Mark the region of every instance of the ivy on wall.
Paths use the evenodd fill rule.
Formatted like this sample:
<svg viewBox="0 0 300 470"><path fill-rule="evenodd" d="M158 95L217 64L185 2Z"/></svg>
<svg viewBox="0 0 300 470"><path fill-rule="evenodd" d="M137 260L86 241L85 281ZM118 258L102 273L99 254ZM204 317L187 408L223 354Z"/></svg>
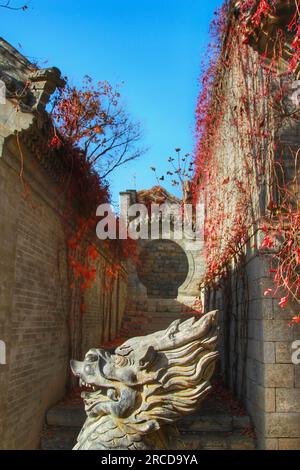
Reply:
<svg viewBox="0 0 300 470"><path fill-rule="evenodd" d="M300 151L299 144L283 142L280 137L286 128L299 125L300 119L299 107L289 99L299 66L299 32L300 18L299 1L250 1L225 3L212 23L212 40L210 46L210 61L202 78L201 89L196 110L196 125L195 172L193 182L194 200L203 199L206 207L205 235L207 269L200 286L218 288L228 276L228 268L234 261L236 265L242 261L247 243L254 249L258 248L271 254L270 274L275 286L264 293L277 297L280 307L287 308L290 300L300 305L300 244L299 169L298 160ZM262 232L263 240L260 247L255 246L255 235L257 231ZM291 324L300 323L300 315L291 320Z"/></svg>

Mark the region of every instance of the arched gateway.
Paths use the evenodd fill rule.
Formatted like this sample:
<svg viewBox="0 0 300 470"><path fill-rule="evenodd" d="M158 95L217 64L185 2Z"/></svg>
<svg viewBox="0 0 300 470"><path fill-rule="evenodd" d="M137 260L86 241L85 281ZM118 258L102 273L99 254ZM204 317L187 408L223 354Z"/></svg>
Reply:
<svg viewBox="0 0 300 470"><path fill-rule="evenodd" d="M188 275L189 269L189 265L187 256L183 249L176 243L170 240L156 240L146 243L140 254L137 269L138 276L141 283L147 288L147 295L149 298L168 299L175 299L178 295L178 290L184 283Z"/></svg>
<svg viewBox="0 0 300 470"><path fill-rule="evenodd" d="M129 286L127 307L123 323L124 331L134 331L137 335L152 333L168 326L171 321L179 318L183 319L198 312L193 307L199 296L198 284L204 269L203 254L203 243L184 238L174 241L172 233L170 239L161 236L157 239L142 239L137 242L138 264L128 266L129 278ZM137 204L145 204L148 208L150 204L180 204L180 201L170 194L163 188L155 187L149 190L140 192L129 190L121 195L128 198L128 207Z"/></svg>

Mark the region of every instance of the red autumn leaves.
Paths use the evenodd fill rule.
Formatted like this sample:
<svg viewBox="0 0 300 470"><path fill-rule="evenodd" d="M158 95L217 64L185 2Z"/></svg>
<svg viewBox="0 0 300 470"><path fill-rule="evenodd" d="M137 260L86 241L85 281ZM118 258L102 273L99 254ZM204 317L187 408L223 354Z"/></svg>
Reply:
<svg viewBox="0 0 300 470"><path fill-rule="evenodd" d="M262 64L263 66L267 65L270 60L274 66L276 61L279 63L284 50L282 49L287 48L288 72L290 73L299 72L300 54L300 0L295 0L292 2L284 2L280 0L244 0L239 3L239 13L237 17L240 30L243 36L242 44L249 45L251 37L256 42L260 30L266 28L263 35L268 36L268 28L277 22L278 27L276 33L272 32L276 37L271 38L270 44L265 47L265 52L261 54ZM292 14L292 19L290 20L290 14ZM290 22L286 25L286 20Z"/></svg>
<svg viewBox="0 0 300 470"><path fill-rule="evenodd" d="M49 146L54 149L60 148L62 144L61 140L60 139L57 135L54 135L50 142Z"/></svg>
<svg viewBox="0 0 300 470"><path fill-rule="evenodd" d="M289 64L289 70L291 73L293 72L298 68L300 60L300 2L299 0L295 0L296 4L296 12L292 20L288 26L288 29L290 33L294 34L294 38L292 42L291 47L293 51L293 54Z"/></svg>
<svg viewBox="0 0 300 470"><path fill-rule="evenodd" d="M89 244L86 248L84 240L87 232L94 224L93 218L86 221L79 219L77 230L73 237L68 240L69 256L69 265L72 271L74 281L78 280L80 291L83 293L86 289L91 288L96 278L97 271L95 263L99 257L99 253L93 244ZM70 288L74 288L75 285L73 281Z"/></svg>
<svg viewBox="0 0 300 470"><path fill-rule="evenodd" d="M117 99L111 86L106 82L100 82L96 91L94 88L89 77L85 77L83 89L79 89L67 85L61 93L61 95L55 104L52 115L62 134L67 139L71 139L72 143L80 143L84 140L89 139L93 139L93 143L98 143L104 132L104 126L109 124L110 117L101 107L104 100L107 96L113 103Z"/></svg>
<svg viewBox="0 0 300 470"><path fill-rule="evenodd" d="M136 261L136 242L130 239L124 240L108 240L103 243L103 249L107 249L111 257L109 261L102 263L99 270L99 262L101 258L103 262L103 256L97 247L92 243L87 243L89 232L94 230L96 223L93 216L87 219L80 218L77 222L77 228L73 235L69 237L67 244L69 249L68 261L72 276L71 289L75 288L77 282L81 293L81 304L80 309L82 314L87 310L84 301L84 293L93 287L97 281L97 277L106 290L111 290L115 281L119 276L122 270L122 262L129 258L133 261ZM99 271L99 277L96 275Z"/></svg>
<svg viewBox="0 0 300 470"><path fill-rule="evenodd" d="M266 248L270 249L273 248L274 244L272 239L268 236L266 236L263 241L261 247L261 249L266 249Z"/></svg>
<svg viewBox="0 0 300 470"><path fill-rule="evenodd" d="M291 213L287 224L286 217L283 221L282 216L277 217L277 227L269 230L265 225L262 229L265 234L261 249L266 249L271 248L274 252L271 261L276 267L269 270L274 284L274 289L268 288L264 293L265 297L271 295L277 298L279 294L278 304L283 310L289 307L289 302L294 301L300 303L299 299L300 285L300 273L299 269L300 263L300 235L299 218ZM290 324L291 326L300 322L300 315L293 318ZM280 296L280 292L285 294Z"/></svg>
<svg viewBox="0 0 300 470"><path fill-rule="evenodd" d="M227 268L234 258L236 263L243 262L243 246L248 240L249 228L254 224L250 214L255 214L255 202L250 193L258 191L268 168L270 168L271 186L282 195L283 202L280 207L269 204L266 216L270 225L263 227L264 235L260 248L264 251L270 250L272 265L270 272L275 287L265 290L265 296L272 295L278 299L279 306L283 309L288 309L291 301L300 304L300 223L299 204L297 198L284 183L279 184L276 174L275 163L271 155L266 155L266 147L280 152L272 136L277 129L270 126L264 103L272 99L275 94L276 111L280 112L286 91L278 80L278 89L271 89L268 78L276 80L275 72L271 69L265 70L266 78L264 88L249 94L251 75L255 79L255 67L260 71L264 57L258 57L257 64L248 70L249 46L243 45L235 56L236 44L242 43L241 36L245 29L229 25L226 38L228 54L222 41L212 46L212 60L202 81L202 90L200 94L196 112L196 130L197 142L195 152L196 169L193 187L195 201L200 195L206 206L206 219L205 232L207 269L201 284L204 287L217 287L228 275ZM230 161L222 162L215 157L231 136L221 134L224 116L226 121L228 114L232 115L230 135L236 130L236 140L232 142L232 149L236 146L240 148L241 161L240 176L235 175L234 160L229 177L224 165L231 165ZM235 90L235 105L230 102L222 86L227 70L243 70L245 81L245 93L240 95ZM252 7L257 6L251 20L259 28L260 22L273 11L276 4L265 0L258 2L251 0L240 2L241 17L245 19ZM294 36L292 47L299 55L300 43L299 7L293 21L289 26L289 30ZM220 30L227 12L223 9L214 24ZM300 323L300 316L291 320L291 325ZM300 56L295 54L298 66ZM240 86L243 87L243 78L240 78ZM225 48L218 56L221 46ZM213 38L219 38L218 34L214 34ZM228 71L228 81L232 77ZM234 206L231 201L237 202Z"/></svg>
<svg viewBox="0 0 300 470"><path fill-rule="evenodd" d="M261 0L259 3L257 8L251 19L251 21L254 26L255 27L259 27L261 22L263 18L268 16L269 14L274 12L274 7L269 4L267 0Z"/></svg>

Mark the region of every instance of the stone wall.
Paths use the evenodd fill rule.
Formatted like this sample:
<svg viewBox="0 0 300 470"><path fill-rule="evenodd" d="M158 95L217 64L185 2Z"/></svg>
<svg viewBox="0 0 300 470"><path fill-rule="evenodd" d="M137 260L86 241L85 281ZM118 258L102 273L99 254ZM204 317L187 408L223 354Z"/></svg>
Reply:
<svg viewBox="0 0 300 470"><path fill-rule="evenodd" d="M192 297L194 298L199 295L199 280L205 271L205 266L203 248L204 243L202 239L198 240L185 237L183 232L182 239L175 239L174 234L172 230L163 235L161 233L158 239L151 240L150 228L149 231L149 238L145 240L144 239L138 240L137 247L137 252L138 258L142 257L144 251L154 251L148 261L150 264L154 264L155 255L159 257L159 253L167 258L170 251L174 250L173 255L175 262L174 266L176 270L180 264L178 271L182 270L180 277L181 279L177 295L173 293L172 297L179 297L181 301ZM130 272L129 283L138 295L146 295L146 288L139 277L139 269L142 273L146 269L140 261L138 267L134 266L129 267ZM128 208L133 205L144 202L138 200L139 194L134 190L127 190L127 192L121 193L122 197L128 197ZM164 276L168 273L173 274L172 262L170 258L168 268L164 265L166 268ZM167 198L163 204L171 203ZM180 256L183 256L184 260L180 261ZM167 194L163 188L161 189ZM151 189L147 192L151 193Z"/></svg>
<svg viewBox="0 0 300 470"><path fill-rule="evenodd" d="M278 299L264 297L265 290L272 287L269 274L269 255L260 253L252 249L249 244L247 248L247 260L245 266L234 267L223 289L209 295L207 308L218 308L220 312L220 335L221 369L227 383L234 391L237 397L245 404L254 424L260 449L281 450L300 449L300 384L299 380L300 366L292 364L293 342L300 339L300 327L289 328L289 322L294 310L293 305L285 313L278 305Z"/></svg>
<svg viewBox="0 0 300 470"><path fill-rule="evenodd" d="M179 245L172 241L168 240L155 240L150 243L146 244L141 253L139 258L138 271L139 278L147 290L148 297L166 299L171 298L177 298L178 294L178 289L186 280L189 268L188 265L188 260L184 252Z"/></svg>
<svg viewBox="0 0 300 470"><path fill-rule="evenodd" d="M160 235L160 239L154 240L138 240L137 247L138 261L137 266L130 262L127 267L128 275L128 299L122 327L123 336L139 336L153 333L166 328L176 319L186 319L199 313L199 306L194 305L199 295L199 281L205 270L203 251L203 241L188 239L184 237L180 240L174 240L172 229L170 234L164 236ZM128 196L128 207L137 203L138 195L135 190L129 190L121 196ZM148 281L154 289L147 290ZM170 279L173 286L170 290ZM164 189L162 193L167 194ZM151 190L146 191L151 194ZM163 202L168 203L168 199ZM146 253L146 261L144 258Z"/></svg>
<svg viewBox="0 0 300 470"><path fill-rule="evenodd" d="M276 197L272 191L270 164L274 149L278 147L287 182L289 177L291 148L298 149L300 144L299 125L287 118L278 133L273 131L275 118L271 99L263 99L263 93L268 79L262 67L257 67L257 54L249 49L244 59L238 50L231 49L230 54L232 60L229 68L223 68L223 75L217 87L223 90L226 107L218 126L218 137L214 142L215 173L219 182L219 189L215 194L216 200L223 204L225 212L228 216L224 222L223 234L235 223L234 218L239 196L234 197L236 180L247 182L247 190L251 197L251 204L253 225L249 232L249 242L241 250L241 256L228 262L227 276L218 290L210 289L207 293L206 310L218 308L221 314L221 336L220 343L222 371L228 384L245 404L254 424L258 439L258 447L262 449L300 449L300 400L299 377L300 366L292 364L292 345L295 340L300 340L300 327L289 328L290 319L299 314L296 304L290 304L288 309L284 311L279 307L278 300L264 296L266 289L274 287L270 276L270 252L264 252L260 250L264 234L257 228L262 225L271 203ZM255 145L247 147L247 132L251 133L258 121L270 137L264 141L264 145L259 149L260 141L257 136ZM244 101L248 106L249 120L245 120L239 128L231 124L234 117L232 110L242 113L243 109L239 110L240 103ZM255 168L255 159L258 154L264 164L264 170L259 176ZM247 155L247 166L242 162ZM223 52L225 56L228 52L225 46Z"/></svg>
<svg viewBox="0 0 300 470"><path fill-rule="evenodd" d="M47 116L43 112L27 108L22 111L12 98L8 97L5 105L0 105L0 269L0 339L6 343L6 365L0 365L0 449L38 449L42 426L47 409L65 396L69 379L69 365L70 355L81 358L90 347L98 347L104 342L115 338L120 329L126 300L127 278L126 271L122 269L111 290L105 287L104 271L106 266L113 264L109 254L91 235L91 240L100 255L97 267L96 281L84 294L85 313L81 313L82 294L77 287L71 289L65 226L72 226L73 221L62 218L64 201L60 187L55 183L55 172L46 157L48 135L38 134ZM13 75L23 77L28 63L6 43L0 42L1 58L11 62ZM45 152L37 153L42 146ZM73 213L77 218L81 214Z"/></svg>
<svg viewBox="0 0 300 470"><path fill-rule="evenodd" d="M78 354L82 356L89 348L100 346L101 343L114 338L119 330L126 299L126 275L125 270L114 284L112 290L105 289L103 275L105 265L111 262L104 251L98 246L100 256L96 282L85 294L86 313L80 314L80 292L70 292L66 252L66 244L63 226L55 205L56 199L51 197L51 181L35 164L27 153L25 167L32 170L31 176L25 172L24 177L28 186L28 195L25 197L19 174L19 159L17 154L5 151L0 160L0 186L1 190L0 209L1 230L0 259L0 321L1 339L5 341L7 348L7 365L0 366L1 401L1 433L0 446L5 449L37 448L45 411L65 394L69 370L70 348L70 311L72 303L73 315L78 324L76 329L81 340L77 348Z"/></svg>

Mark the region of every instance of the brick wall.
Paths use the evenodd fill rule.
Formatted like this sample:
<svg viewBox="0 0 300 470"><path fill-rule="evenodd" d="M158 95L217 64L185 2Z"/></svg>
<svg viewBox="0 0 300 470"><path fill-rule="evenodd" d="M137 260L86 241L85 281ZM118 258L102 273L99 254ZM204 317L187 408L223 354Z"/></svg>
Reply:
<svg viewBox="0 0 300 470"><path fill-rule="evenodd" d="M189 269L187 256L178 244L169 240L155 240L145 246L139 257L138 272L139 278L147 290L148 297L165 299L172 298L177 298L178 294L178 289L185 281L187 277Z"/></svg>
<svg viewBox="0 0 300 470"><path fill-rule="evenodd" d="M214 146L214 154L217 164L215 169L220 185L215 195L217 201L223 204L228 217L224 223L223 231L225 235L228 226L235 223L233 219L238 199L234 197L234 177L242 181L250 180L247 187L252 199L252 214L253 225L249 233L250 241L242 250L244 258L238 265L233 259L228 265L228 276L219 290L210 290L207 294L206 310L219 308L221 315L221 332L220 345L222 370L228 384L245 404L253 420L258 438L259 449L300 449L300 413L299 366L292 364L292 343L300 338L300 327L290 328L288 324L292 317L299 314L297 307L291 303L285 312L278 305L278 300L263 296L265 290L273 287L269 272L269 254L260 251L263 234L256 230L267 211L268 205L274 196L272 192L270 168L268 162L272 154L275 141L285 170L286 182L290 177L290 161L291 149L299 149L299 125L287 118L281 128L270 140L265 142L265 148L260 149L255 146L247 148L247 132L251 132L246 122L237 129L229 123L233 117L230 110L238 109L242 96L246 96L249 103L250 123L254 123L263 116L262 124L268 132L273 132L274 114L270 101L262 99L255 102L254 97L260 95L267 81L263 67L257 67L257 54L250 50L241 58L238 50L231 50L232 61L231 66L223 71L222 83L217 84L223 88L226 108L218 127L219 143ZM259 150L266 163L263 174L256 180L257 174L253 171L255 158ZM247 155L248 168L246 172L242 159ZM231 181L226 185L221 185L229 176ZM243 67L249 71L246 75Z"/></svg>
<svg viewBox="0 0 300 470"><path fill-rule="evenodd" d="M57 185L56 166L47 153L49 137L47 133L47 116L40 107L41 103L35 102L39 111L17 105L12 97L0 109L0 340L5 342L7 350L6 365L0 365L0 449L34 449L38 447L42 425L47 409L63 397L70 382L69 356L80 359L90 347L99 347L101 343L115 338L120 329L126 300L127 284L127 274L123 268L110 290L105 287L104 271L106 266L112 263L110 255L96 239L94 234L88 234L89 242L93 242L100 255L97 267L96 283L84 293L85 314L80 313L81 297L78 287L71 289L66 246L66 226L71 226L74 221L63 219L64 199L61 186ZM0 40L0 71L8 71L23 82L30 71L30 64L8 44ZM35 83L34 91L45 99L39 86L53 90L41 71L41 83ZM45 71L45 77L51 75L51 71ZM74 212L74 219L82 215ZM63 167L57 161L60 173Z"/></svg>
<svg viewBox="0 0 300 470"><path fill-rule="evenodd" d="M268 256L254 252L248 245L248 256L246 265L242 267L235 267L224 288L216 293L211 293L207 308L220 308L220 335L221 369L227 383L246 406L255 426L259 449L300 449L300 384L299 380L300 366L292 364L292 345L294 341L300 339L300 327L290 328L288 324L293 311L293 305L285 313L278 305L278 300L264 297L265 290L272 286L268 273L269 269Z"/></svg>
<svg viewBox="0 0 300 470"><path fill-rule="evenodd" d="M111 290L104 288L103 274L105 265L111 261L107 253L98 245L100 256L95 285L85 293L86 312L81 316L79 292L70 290L69 284L65 234L58 208L55 186L45 171L39 167L29 153L24 152L25 164L24 178L29 188L25 197L19 174L21 162L13 139L4 147L0 165L0 220L1 232L0 255L0 337L7 345L7 364L0 367L0 414L1 418L0 447L4 449L32 449L38 447L41 428L46 410L65 395L69 371L70 350L80 358L90 347L98 347L104 341L115 338L120 328L126 297L126 272L122 272ZM71 310L77 324L77 337L73 341L81 342L74 347L70 342L70 318Z"/></svg>

